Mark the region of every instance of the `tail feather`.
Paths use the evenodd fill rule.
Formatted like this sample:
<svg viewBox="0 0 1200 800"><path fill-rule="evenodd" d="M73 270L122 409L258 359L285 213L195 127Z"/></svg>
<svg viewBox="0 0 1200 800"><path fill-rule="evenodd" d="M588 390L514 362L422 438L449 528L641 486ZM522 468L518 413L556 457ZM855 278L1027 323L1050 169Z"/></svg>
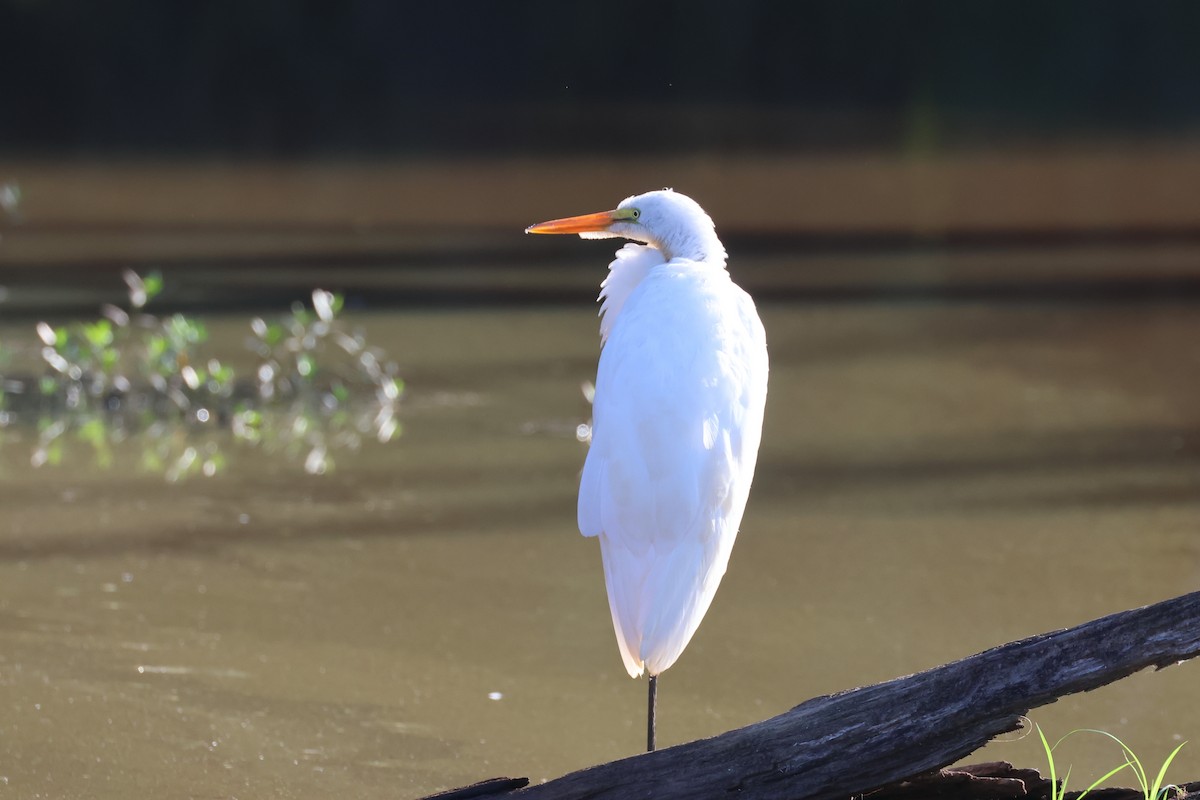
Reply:
<svg viewBox="0 0 1200 800"><path fill-rule="evenodd" d="M630 676L636 678L642 676L645 666L640 654L642 637L639 623L634 614L634 604L630 601L637 596L645 580L644 567L631 557L631 553L602 533L600 537L607 592L614 629L624 665Z"/></svg>
<svg viewBox="0 0 1200 800"><path fill-rule="evenodd" d="M600 539L611 615L622 659L629 674L636 678L646 671L653 675L659 674L674 664L694 635L714 596L728 559L728 548L717 554L718 562L710 569L696 570L697 554L687 545L678 545L666 552L651 551L639 555L602 532Z"/></svg>

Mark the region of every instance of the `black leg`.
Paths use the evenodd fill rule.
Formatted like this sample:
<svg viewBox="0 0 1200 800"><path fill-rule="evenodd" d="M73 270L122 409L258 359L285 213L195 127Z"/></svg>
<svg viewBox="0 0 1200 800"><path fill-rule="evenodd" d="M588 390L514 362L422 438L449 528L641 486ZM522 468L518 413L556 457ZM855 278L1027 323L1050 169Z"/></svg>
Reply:
<svg viewBox="0 0 1200 800"><path fill-rule="evenodd" d="M647 752L653 752L656 748L656 709L657 687L657 675L649 675L648 702L647 746Z"/></svg>

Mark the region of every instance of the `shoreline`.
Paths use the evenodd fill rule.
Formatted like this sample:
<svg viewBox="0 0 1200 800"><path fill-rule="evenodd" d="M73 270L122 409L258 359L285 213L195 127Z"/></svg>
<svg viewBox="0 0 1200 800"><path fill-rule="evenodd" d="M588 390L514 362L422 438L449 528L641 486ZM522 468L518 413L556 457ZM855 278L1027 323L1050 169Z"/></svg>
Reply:
<svg viewBox="0 0 1200 800"><path fill-rule="evenodd" d="M281 296L302 297L316 285L345 288L392 302L526 302L591 301L614 248L611 243L527 238L522 229L536 220L612 206L631 190L670 183L702 200L731 251L731 269L747 289L770 298L976 296L995 288L1001 296L1139 296L1196 298L1200 285L1200 142L1175 141L1139 147L1091 146L961 152L926 158L880 153L775 156L591 157L291 162L0 159L0 184L15 180L22 192L18 218L0 221L0 309L7 315L86 309L121 296L120 270L164 270L170 290L163 302L194 308L208 302L274 302Z"/></svg>

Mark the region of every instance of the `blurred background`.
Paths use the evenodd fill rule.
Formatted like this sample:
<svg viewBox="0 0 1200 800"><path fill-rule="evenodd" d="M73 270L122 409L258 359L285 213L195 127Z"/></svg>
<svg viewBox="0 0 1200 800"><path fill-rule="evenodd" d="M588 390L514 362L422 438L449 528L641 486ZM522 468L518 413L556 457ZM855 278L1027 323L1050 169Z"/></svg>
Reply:
<svg viewBox="0 0 1200 800"><path fill-rule="evenodd" d="M1196 240L1200 58L1193 45L1200 12L1190 3L900 4L880 9L868 3L751 4L733 13L723 3L647 3L643 7L455 4L205 4L189 8L131 2L105 6L32 0L0 6L3 174L21 189L20 226L10 223L0 261L9 273L9 312L31 305L83 302L76 292L119 265L150 264L183 272L168 284L181 303L201 296L193 271L241 273L251 263L282 296L308 290L278 273L287 266L337 264L342 285L391 302L569 298L580 288L571 271L527 272L539 263L589 252L567 243L528 242L519 232L531 222L580 209L608 207L627 195L667 184L694 195L712 212L738 255L777 249L794 257L781 275L747 264L743 280L766 291L795 292L799 280L832 291L861 285L941 291L975 277L1014 286L1032 280L1070 282L1081 278L1061 248L1190 246ZM1001 246L1038 246L1055 264L991 274L981 265L954 265L930 277L891 265L881 275L861 264L831 271L795 258L816 251L854 254L932 246L979 252ZM1190 291L1193 275L1156 250L1138 275L1106 276L1123 290ZM42 270L80 267L82 285L47 295ZM428 267L447 257L489 268L472 276ZM268 287L243 285L235 298L218 291L203 300L244 301Z"/></svg>
<svg viewBox="0 0 1200 800"><path fill-rule="evenodd" d="M715 219L736 280L756 297L771 341L772 386L758 479L724 587L688 652L662 682L660 738L669 745L761 719L811 697L924 669L1007 641L1190 591L1200 576L1200 5L1191 2L403 3L169 3L0 0L0 710L0 784L15 796L409 796L504 773L546 778L638 750L645 686L626 679L612 638L597 551L574 534L574 495L591 413L585 398L598 350L594 299L614 244L522 234L534 221L611 208L625 196L668 185L697 199ZM1200 701L1187 665L1036 711L1049 735L1092 726L1119 734L1150 761L1198 733L1179 711ZM1105 744L1074 740L1078 775L1096 777L1120 760ZM1041 766L1039 748L1029 739L993 744L981 756ZM1196 780L1198 760L1185 748L1171 779Z"/></svg>

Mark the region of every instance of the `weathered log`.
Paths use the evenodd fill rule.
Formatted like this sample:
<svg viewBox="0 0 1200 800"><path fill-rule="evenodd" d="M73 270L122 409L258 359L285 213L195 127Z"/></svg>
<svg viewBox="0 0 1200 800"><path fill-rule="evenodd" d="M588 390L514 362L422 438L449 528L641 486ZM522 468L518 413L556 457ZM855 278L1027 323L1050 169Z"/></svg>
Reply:
<svg viewBox="0 0 1200 800"><path fill-rule="evenodd" d="M1200 591L1149 606L1115 614L1082 625L1013 642L925 672L806 701L779 716L713 737L588 768L539 785L486 795L511 800L570 800L588 798L652 798L664 800L735 795L741 800L833 800L859 794L935 771L966 756L1000 733L1016 730L1027 711L1066 695L1091 690L1152 666L1160 669L1200 654Z"/></svg>
<svg viewBox="0 0 1200 800"><path fill-rule="evenodd" d="M1145 800L1145 795L1140 789L1132 788L1104 788L1088 792L1086 796L1089 800ZM1200 781L1182 784L1172 787L1168 787L1166 794L1159 794L1163 800L1200 800ZM1084 792L1078 791L1065 793L1064 800L1077 800Z"/></svg>
<svg viewBox="0 0 1200 800"><path fill-rule="evenodd" d="M1008 762L998 761L942 769L880 788L863 796L863 800L1028 800L1051 800L1053 796L1051 781L1036 770L1015 768ZM1090 800L1146 800L1142 790L1130 788L1103 788L1086 792L1067 791L1063 800L1078 800L1085 793ZM1164 796L1170 800L1197 800L1200 783L1189 783L1174 787Z"/></svg>
<svg viewBox="0 0 1200 800"><path fill-rule="evenodd" d="M526 786L529 782L528 778L519 778L499 777L478 782L468 786L443 792L424 798L422 800L472 800L479 798L493 796Z"/></svg>
<svg viewBox="0 0 1200 800"><path fill-rule="evenodd" d="M998 761L941 769L887 785L870 793L871 800L939 800L946 797L955 800L1043 800L1050 797L1051 780L1041 776L1037 770L1016 768L1008 762Z"/></svg>

